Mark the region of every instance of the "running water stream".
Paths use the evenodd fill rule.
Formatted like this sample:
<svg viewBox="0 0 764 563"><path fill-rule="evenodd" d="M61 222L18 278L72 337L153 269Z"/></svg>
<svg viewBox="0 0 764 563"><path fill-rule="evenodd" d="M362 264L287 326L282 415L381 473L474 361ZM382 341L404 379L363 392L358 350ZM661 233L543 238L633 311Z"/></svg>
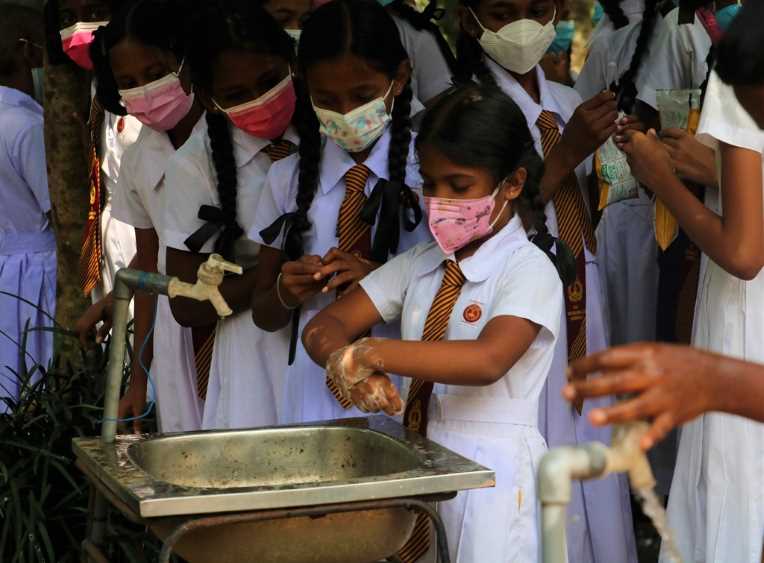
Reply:
<svg viewBox="0 0 764 563"><path fill-rule="evenodd" d="M674 541L668 526L667 514L653 488L634 489L636 494L641 500L643 512L650 518L655 528L662 540L662 547L661 551L666 555L670 563L682 563L682 560Z"/></svg>

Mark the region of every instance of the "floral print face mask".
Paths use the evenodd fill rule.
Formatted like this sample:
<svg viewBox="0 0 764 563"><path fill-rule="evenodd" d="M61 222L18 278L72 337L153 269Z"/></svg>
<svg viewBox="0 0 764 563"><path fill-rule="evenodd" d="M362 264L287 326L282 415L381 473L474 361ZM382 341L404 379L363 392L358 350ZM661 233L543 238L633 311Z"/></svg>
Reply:
<svg viewBox="0 0 764 563"><path fill-rule="evenodd" d="M365 150L379 138L392 118L386 108L385 101L391 92L394 82L391 82L390 86L384 95L345 114L318 107L313 103L313 108L319 120L321 133L331 138L342 148L350 153L357 153Z"/></svg>

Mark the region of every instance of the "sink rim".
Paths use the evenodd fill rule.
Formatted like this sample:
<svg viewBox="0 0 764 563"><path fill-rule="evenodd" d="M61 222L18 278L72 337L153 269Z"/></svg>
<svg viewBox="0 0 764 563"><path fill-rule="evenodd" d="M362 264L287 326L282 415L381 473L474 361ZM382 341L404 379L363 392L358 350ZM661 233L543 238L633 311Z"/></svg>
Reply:
<svg viewBox="0 0 764 563"><path fill-rule="evenodd" d="M169 516L262 510L366 501L380 499L429 496L467 489L490 487L496 485L494 472L406 429L391 418L382 415L363 418L236 430L215 430L176 434L118 435L113 444L103 444L99 437L77 438L73 439L73 450L79 462L85 467L88 478L96 478L140 516L148 518ZM175 485L156 479L137 465L128 454L129 447L140 442L168 439L179 436L260 432L287 429L316 429L326 427L345 427L379 433L414 451L419 461L415 469L381 476L371 476L328 482L298 483L280 486L249 486L230 488L205 488Z"/></svg>

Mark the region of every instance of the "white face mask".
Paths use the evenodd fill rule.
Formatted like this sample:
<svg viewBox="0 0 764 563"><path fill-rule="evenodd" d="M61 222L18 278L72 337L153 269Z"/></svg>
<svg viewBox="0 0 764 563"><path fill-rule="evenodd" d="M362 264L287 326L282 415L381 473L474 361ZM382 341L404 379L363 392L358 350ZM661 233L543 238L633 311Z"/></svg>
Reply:
<svg viewBox="0 0 764 563"><path fill-rule="evenodd" d="M288 28L284 31L296 42L294 43L299 43L302 31L301 29L290 29Z"/></svg>
<svg viewBox="0 0 764 563"><path fill-rule="evenodd" d="M502 67L518 74L526 74L538 64L556 36L554 21L556 13L547 24L543 25L534 20L528 19L517 20L503 27L497 32L486 29L482 24L470 7L471 13L483 31L479 41L484 52Z"/></svg>
<svg viewBox="0 0 764 563"><path fill-rule="evenodd" d="M44 67L39 67L37 68L32 68L31 70L34 90L34 97L37 102L42 105L44 100Z"/></svg>
<svg viewBox="0 0 764 563"><path fill-rule="evenodd" d="M390 86L384 96L379 97L357 108L346 114L342 114L312 105L316 115L320 122L321 133L331 138L342 148L348 152L355 153L363 151L381 137L387 125L391 120L392 106L389 114L387 110L385 100L391 93L394 82L391 82Z"/></svg>

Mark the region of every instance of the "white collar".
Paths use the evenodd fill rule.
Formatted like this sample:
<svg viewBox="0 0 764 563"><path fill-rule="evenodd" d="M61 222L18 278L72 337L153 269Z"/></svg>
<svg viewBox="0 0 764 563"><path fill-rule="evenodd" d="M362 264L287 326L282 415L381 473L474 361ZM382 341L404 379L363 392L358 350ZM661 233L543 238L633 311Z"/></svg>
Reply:
<svg viewBox="0 0 764 563"><path fill-rule="evenodd" d="M234 154L237 168L241 168L245 166L263 150L271 144L271 140L256 137L247 133L235 126L231 125L232 137L234 148ZM297 147L299 144L299 137L291 124L284 133L282 138L291 142Z"/></svg>
<svg viewBox="0 0 764 563"><path fill-rule="evenodd" d="M347 151L338 146L331 138L325 138L321 161L320 182L322 193L326 194L339 184L341 180L350 169L357 164ZM391 138L391 126L388 125L383 134L373 146L367 158L363 164L367 166L378 179L389 179L388 170L388 154ZM407 146L407 154L409 149Z"/></svg>

